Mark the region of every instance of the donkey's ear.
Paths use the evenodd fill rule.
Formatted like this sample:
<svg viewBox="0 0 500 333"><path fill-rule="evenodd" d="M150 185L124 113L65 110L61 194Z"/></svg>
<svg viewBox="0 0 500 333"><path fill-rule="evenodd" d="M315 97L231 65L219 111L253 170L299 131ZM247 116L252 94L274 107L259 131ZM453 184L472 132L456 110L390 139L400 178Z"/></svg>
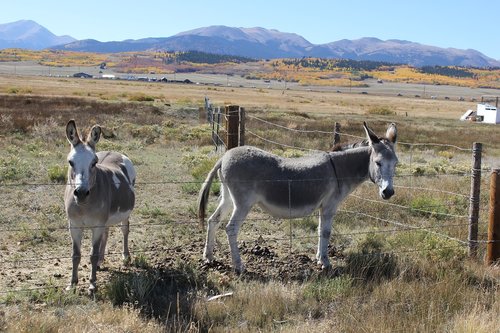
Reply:
<svg viewBox="0 0 500 333"><path fill-rule="evenodd" d="M66 130L66 136L69 142L74 146L78 145L81 141L77 130L75 121L72 119L67 123Z"/></svg>
<svg viewBox="0 0 500 333"><path fill-rule="evenodd" d="M374 132L367 126L366 122L363 122L363 124L367 137L368 141L370 145L375 144L380 142L380 140Z"/></svg>
<svg viewBox="0 0 500 333"><path fill-rule="evenodd" d="M397 137L397 129L395 124L393 123L391 123L388 128L386 132L386 137L390 142L395 143L396 143Z"/></svg>
<svg viewBox="0 0 500 333"><path fill-rule="evenodd" d="M89 134L87 139L87 143L92 146L95 147L95 146L99 140L101 135L101 127L98 125L94 125L91 130Z"/></svg>

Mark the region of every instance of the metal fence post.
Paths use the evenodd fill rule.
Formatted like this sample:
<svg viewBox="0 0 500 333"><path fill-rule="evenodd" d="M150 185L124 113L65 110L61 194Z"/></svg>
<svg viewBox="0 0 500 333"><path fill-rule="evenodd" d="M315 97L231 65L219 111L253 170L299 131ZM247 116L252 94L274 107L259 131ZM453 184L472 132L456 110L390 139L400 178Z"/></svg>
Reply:
<svg viewBox="0 0 500 333"><path fill-rule="evenodd" d="M220 129L221 117L221 113L220 106L219 108L218 106L216 116L217 114L217 119L215 125L215 139L216 151L217 151L219 146L224 143L222 141L222 140L220 136Z"/></svg>
<svg viewBox="0 0 500 333"><path fill-rule="evenodd" d="M475 142L473 145L473 151L472 155L473 161L471 183L470 201L469 210L469 219L468 250L469 257L477 257L478 241L478 230L479 208L480 189L481 177L481 164L482 144Z"/></svg>
<svg viewBox="0 0 500 333"><path fill-rule="evenodd" d="M241 107L239 109L239 139L238 146L244 146L245 144L245 108Z"/></svg>
<svg viewBox="0 0 500 333"><path fill-rule="evenodd" d="M490 196L489 215L488 238L486 256L486 264L491 265L497 262L500 258L500 168L492 170L490 185Z"/></svg>

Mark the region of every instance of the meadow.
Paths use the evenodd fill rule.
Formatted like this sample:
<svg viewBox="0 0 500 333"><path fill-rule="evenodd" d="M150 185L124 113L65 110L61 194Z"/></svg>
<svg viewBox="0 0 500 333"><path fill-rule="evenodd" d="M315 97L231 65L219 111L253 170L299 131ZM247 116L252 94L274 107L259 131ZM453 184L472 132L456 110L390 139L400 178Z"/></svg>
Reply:
<svg viewBox="0 0 500 333"><path fill-rule="evenodd" d="M500 139L497 126L457 121L465 108L473 108L475 103L462 101L306 91L94 80L1 75L0 86L0 330L11 332L105 331L116 332L425 332L489 332L498 330L500 273L497 268L483 265L484 244L480 244L478 259L468 258L466 245L472 142L483 142L483 173L480 206L480 240L485 240L490 168L500 164ZM309 153L306 149L328 150L332 144L333 122L340 122L342 143L363 137L362 122L366 121L380 135L391 121L397 124L399 133L396 193L389 205L380 203L374 185L366 182L345 201L336 219L328 253L335 269L324 273L315 263L316 216L295 220L274 220L256 208L241 229L239 244L248 271L239 277L231 271L229 250L223 228L218 233L215 265L209 266L201 261L205 235L196 218L196 203L200 183L220 155L213 147L209 125L198 114L206 95L214 105L238 104L247 111L247 143L286 156L298 156ZM70 242L63 203L68 147L64 131L67 121L73 118L83 128L98 123L105 129L96 149L126 152L137 167L137 203L131 219L130 243L132 258L130 266L120 262L121 233L116 227L111 230L105 266L98 273L98 292L90 298L86 292L90 266L85 256L80 267L82 281L75 292L63 291L71 276ZM213 186L209 209L215 209L218 186ZM84 241L83 253L90 251L88 233Z"/></svg>

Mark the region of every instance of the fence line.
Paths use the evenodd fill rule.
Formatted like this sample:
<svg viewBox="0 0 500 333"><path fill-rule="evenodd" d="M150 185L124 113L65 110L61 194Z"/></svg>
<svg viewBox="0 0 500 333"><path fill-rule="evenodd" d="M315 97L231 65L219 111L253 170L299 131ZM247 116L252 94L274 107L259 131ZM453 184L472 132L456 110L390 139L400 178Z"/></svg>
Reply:
<svg viewBox="0 0 500 333"><path fill-rule="evenodd" d="M285 144L279 143L275 141L267 139L251 131L247 128L246 131L246 133L248 133L258 138L263 141L277 145L284 147L289 148L306 151L310 151L317 152L322 150L299 147L294 146Z"/></svg>
<svg viewBox="0 0 500 333"><path fill-rule="evenodd" d="M159 181L138 181L134 184L136 188L141 186L154 185L181 184L203 184L205 180L161 180ZM394 178L406 178L411 176L416 178L435 177L469 176L471 176L471 172L459 171L456 172L452 172L441 174L420 174L406 173L394 175ZM30 183L26 182L14 183L4 183L0 182L0 187L28 187L47 186L60 187L67 186L67 183L46 182ZM323 181L337 179L333 177L325 177L323 178L311 178L299 180L281 180L267 179L257 180L260 182L286 182L290 181L294 182ZM462 194L447 191L443 191L436 189L417 187L394 186L396 187L420 190L426 190L458 195L459 196L466 196ZM339 180L359 179L360 178L348 177L340 177ZM244 183L249 181L242 180L240 181L231 181L234 183ZM214 180L213 183L221 183L217 180ZM484 168L483 171L486 171L490 169ZM114 183L114 185L118 185L120 183Z"/></svg>
<svg viewBox="0 0 500 333"><path fill-rule="evenodd" d="M365 213L357 212L352 211L352 213L368 217L377 219L377 220L396 225L411 229L412 230L423 230L429 233L437 235L441 237L447 238L462 244L463 245L468 245L468 242L440 233L430 230L428 230L432 228L426 227L414 227L407 224L380 218L371 216L371 215ZM463 225L468 225L468 223L466 224L460 224Z"/></svg>
<svg viewBox="0 0 500 333"><path fill-rule="evenodd" d="M332 135L336 133L335 131L331 131L311 130L304 130L288 128L288 127L271 122L255 116L249 115L247 115L247 118L254 119L267 124L280 128L295 132L302 133L315 133Z"/></svg>
<svg viewBox="0 0 500 333"><path fill-rule="evenodd" d="M305 133L313 133L333 135L336 134L342 134L340 135L359 139L365 139L365 136L359 136L340 132L338 133L334 131L308 130L293 129L286 126L280 125L256 116L248 115L247 113L246 118L254 119L272 126L294 132ZM418 147L432 146L439 147L444 147L453 148L462 151L467 151L472 152L472 148L465 148L454 145L449 144L431 143L416 143L402 142L398 141L397 145L402 145ZM267 142L279 145L287 146L274 141L270 140ZM252 132L252 134L258 137L263 140L268 140L260 136L259 136ZM311 150L306 148L292 147L298 149ZM246 128L247 133L249 128Z"/></svg>
<svg viewBox="0 0 500 333"><path fill-rule="evenodd" d="M365 198L362 197L354 194L350 194L349 196L365 201L369 202L382 204L394 207L417 211L425 213L435 214L435 215L451 217L458 218L466 218L469 216L467 215L461 215L442 213L435 212L411 207L398 204L371 199Z"/></svg>
<svg viewBox="0 0 500 333"><path fill-rule="evenodd" d="M0 261L0 264L15 265L19 265L25 263L31 263L44 262L58 260L70 260L74 257L71 254L66 256L56 256L21 259L16 259ZM154 253L161 251L163 252L174 251L178 250L178 246L173 248L165 248L150 250L128 250L131 255ZM342 236L359 235L371 233L384 233L383 231L365 231L367 232L362 232L342 234L334 234L334 236ZM386 252L386 254L394 254L410 252L416 252L430 250L428 249L413 249L411 250L391 251ZM259 236L267 242L282 241L288 241L289 237L279 237L267 238ZM461 241L461 240L450 238L460 244L458 244L451 247L456 248L467 246L468 242ZM105 256L122 256L124 253L117 251L105 252ZM317 240L318 236L300 236L293 238L298 240L311 239ZM91 253L87 255L81 255L80 258L90 257ZM412 229L410 228L403 231L414 231L420 229ZM438 249L449 248L447 246L433 248ZM484 243L491 242L493 241L484 241ZM390 233L393 231L388 231L386 233ZM500 240L496 240L495 242L500 242Z"/></svg>
<svg viewBox="0 0 500 333"><path fill-rule="evenodd" d="M456 246L447 246L430 249L414 249L377 253L376 255L390 255L426 251L438 250L448 248L459 248L470 243L435 231L433 230L459 227L468 225L467 223L440 225L441 226L415 226L370 215L365 213L347 210L340 210L338 212L361 215L382 222L398 226L398 228L347 233L333 233L332 237L335 236L352 236L373 233L390 233L422 230L438 236L443 237L458 243ZM352 197L370 202L389 205L390 206L433 214L457 218L467 218L467 216L440 213L418 209L402 205L364 198L351 194ZM163 223L130 223L129 227L143 228L161 226L168 226L172 224L198 224L199 222L195 220L175 221L168 220ZM333 135L335 131L300 130L287 128L287 127L270 122L255 116L246 116L252 119L266 123L270 125L296 132L326 134ZM71 259L73 256L65 257L35 258L14 260L0 261L0 264L16 264L24 262L39 262L50 260ZM472 149L462 148L454 145L425 143L409 143L399 142L399 145L424 146L448 147L464 151L472 151ZM43 231L68 230L70 227L58 227L8 229L0 230L0 233L4 232L8 232L36 230ZM321 151L313 149L303 148L282 144L265 138L247 129L245 131L264 141L285 147L301 150L314 151ZM203 181L161 181L159 182L139 182L135 185L183 184L194 183L203 183ZM428 189L420 187L414 187L394 186L401 188L419 190L427 190L465 197L469 197L459 193L434 189ZM49 183L47 184L0 184L0 188L3 186L66 186L66 184L59 184ZM133 254L148 253L153 253L159 251L168 251L169 249L156 250L143 250L129 251ZM292 239L317 239L317 235L313 236L296 236ZM290 238L265 238L266 241L286 241ZM402 177L409 176L413 177L428 176L435 177L436 175L409 175L397 175L396 177ZM269 220L269 218L256 218L252 219L246 219L246 221L256 221ZM500 242L500 240L495 240L485 241L479 240L473 242L482 243ZM469 173L459 172L461 173L440 175L441 176L467 175ZM216 135L222 145L226 146L223 139L217 133ZM121 255L121 252L109 252L105 255ZM361 137L342 133L342 135L364 139L364 137ZM0 293L8 293L14 291L0 291ZM230 113L238 113L238 111L230 111ZM366 255L375 255L374 252ZM42 288L35 288L32 290L37 290ZM276 181L274 180L262 180L265 181ZM86 229L90 229L94 227L87 227ZM52 286L48 286L45 288L52 288ZM119 225L112 227L122 227ZM332 179L333 177L323 179Z"/></svg>
<svg viewBox="0 0 500 333"><path fill-rule="evenodd" d="M460 196L465 198L469 198L469 195L467 195L455 192L450 191L446 191L437 189L426 188L420 187L413 187L405 186L395 185L392 187L404 189L419 190L428 191L446 194Z"/></svg>
<svg viewBox="0 0 500 333"><path fill-rule="evenodd" d="M78 229L87 230L107 228L122 228L121 223L116 225L102 226L90 226L76 227L64 226L54 227L48 226L44 227L22 228L10 228L0 229L0 233L24 232L29 231L67 231L73 229ZM129 227L142 228L161 226L178 225L200 225L199 221L194 219L188 220L182 220L172 221L167 218L164 222L148 223L129 223ZM377 220L393 224L398 224L398 222L387 220L369 214L347 210L340 209L337 211L342 212L356 214L371 218ZM242 221L252 222L273 220L278 221L283 219L275 219L267 217L261 218L246 218ZM444 228L448 227L448 225L440 225L442 226L414 227L417 228L428 228L432 229L437 227ZM290 217L285 220L300 220L305 217ZM312 214L307 216L311 217L320 218L319 214ZM400 223L401 226L407 227L408 225ZM405 207L408 209L413 209L410 207ZM451 226L456 226L456 224L452 224ZM467 223L462 225L468 225Z"/></svg>

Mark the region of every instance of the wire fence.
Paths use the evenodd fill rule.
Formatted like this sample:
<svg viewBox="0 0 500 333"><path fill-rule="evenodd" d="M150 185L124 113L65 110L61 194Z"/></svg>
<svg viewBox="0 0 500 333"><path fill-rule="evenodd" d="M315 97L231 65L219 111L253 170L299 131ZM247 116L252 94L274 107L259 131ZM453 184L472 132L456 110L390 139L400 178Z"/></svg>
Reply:
<svg viewBox="0 0 500 333"><path fill-rule="evenodd" d="M427 204L416 207L409 204L388 202L369 198L356 192L349 195L350 207L339 209L338 214L354 215L382 225L377 228L347 232L334 231L331 238L354 238L369 234L392 234L406 232L424 232L445 240L442 245L429 248L408 248L376 253L382 255L394 255L453 249L461 249L465 250L470 241L455 235L463 235L468 225L467 207L463 207L463 200L470 198L469 194L451 190L427 186L423 183L419 183L419 179L431 178L432 182L444 177L455 177L462 180L471 176L473 170L448 171L442 174L429 174L412 172L412 168L418 165L414 160L412 147L430 147L455 149L463 153L471 152L471 149L451 145L427 143L411 143L397 142L410 148L408 160L410 165L408 172L400 172L394 177L406 180L407 185L396 185L394 188L410 192L427 192L454 198L446 211L440 211L441 205ZM246 219L246 224L255 229L265 243L278 243L284 248L283 242L288 243L290 249L293 249L294 244L303 241L313 243L318 239L318 235L300 231L301 218L274 219L269 217L258 217L252 216ZM67 232L70 227L66 225L30 226L28 219L21 216L9 219L0 214L0 225L6 225L10 227L0 227L0 237L9 237L14 233L46 232L50 233ZM14 256L0 255L0 269L9 269L28 264L31 268L44 267L51 261L71 260L72 256L58 253L38 255L28 252L27 257L20 254ZM129 226L131 230L145 230L149 228L163 228L175 226L193 229L200 222L194 218L183 219L163 217L155 220L157 222L144 222L149 218L141 217L142 222L130 222ZM139 182L135 184L136 190L143 191L142 195L155 195L147 187L154 186L182 186L188 184L202 185L200 181L167 180L163 180ZM324 135L331 138L337 133L333 131L291 129L253 115L246 115L249 119L281 130L308 135ZM307 151L320 151L320 150L283 143L266 138L250 126L244 132L263 142L285 148ZM262 235L257 224L266 223L289 223L288 236L283 230L280 234ZM39 186L56 187L65 187L65 184L39 182L41 183L0 183L0 188L14 188L24 190ZM226 148L222 132L227 131L222 121L218 127L212 126L212 138L216 146ZM66 286L50 285L24 288L1 288L0 294L22 292L51 288L61 288ZM180 247L161 247L161 249L144 249L134 248L130 251L132 255L147 254L177 250ZM361 211L354 209L361 205L353 202L363 202L363 207L376 205L386 207L380 215L367 211ZM358 140L364 139L364 137L340 133L341 135ZM321 179L309 179L301 181L329 181L333 177L326 177ZM245 232L240 232L240 241L256 241L245 237ZM122 252L107 252L106 256L119 256ZM489 242L484 238L474 241L481 245ZM411 220L403 216L413 215L422 217ZM82 229L104 228L101 226L90 226ZM464 213L450 213L451 208ZM312 218L319 218L319 214L313 214ZM24 225L20 227L15 226L24 221ZM119 224L108 228L120 228ZM223 116L220 110L215 115ZM432 217L433 223L427 222ZM392 214L387 214L388 209Z"/></svg>
<svg viewBox="0 0 500 333"><path fill-rule="evenodd" d="M397 174L395 178L409 178L410 186L396 186L396 188L414 191L424 191L434 193L451 195L466 199L470 199L470 194L467 194L435 188L414 185L415 179L422 176L435 177L452 177L454 176L467 177L473 176L474 172L491 170L488 168L483 168L477 171L474 167L450 172L448 169L444 174L437 173L430 175L425 175L419 168L427 165L426 161L422 162L417 161L414 155L414 150L418 149L427 148L432 150L449 149L455 150L461 153L468 153L473 152L473 149L450 144L434 143L416 143L402 142L398 141L398 146L406 146L409 153L407 157L410 172ZM322 135L326 136L328 140L338 135L340 135L360 141L365 139L365 137L344 133L337 131L337 125L334 130L330 131L312 129L301 129L283 125L262 118L256 115L246 114L246 118L262 125L290 133L290 136L284 135L280 137L287 138L295 134L316 135ZM256 125L255 129L247 122L245 126L245 133L257 139L261 142L283 148L310 152L325 151L322 149L310 148L282 142L268 138L258 132L259 125ZM449 217L458 218L466 220L469 216L468 215L448 214L439 213ZM419 211L419 209L384 202L384 204L394 207L410 209L414 211ZM462 240L463 244L468 243ZM414 168L418 172L413 172ZM468 240L470 242L475 240Z"/></svg>

